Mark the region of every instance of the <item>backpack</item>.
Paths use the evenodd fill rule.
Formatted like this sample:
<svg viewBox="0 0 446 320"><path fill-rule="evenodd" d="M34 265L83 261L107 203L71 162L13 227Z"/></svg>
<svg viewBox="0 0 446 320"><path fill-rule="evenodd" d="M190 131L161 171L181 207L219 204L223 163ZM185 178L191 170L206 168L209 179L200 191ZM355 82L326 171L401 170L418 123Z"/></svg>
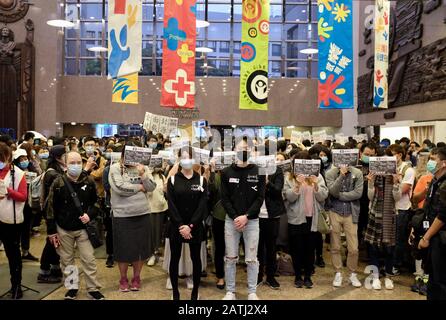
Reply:
<svg viewBox="0 0 446 320"><path fill-rule="evenodd" d="M32 209L37 210L43 210L46 199L44 183L44 178L47 172L55 169L49 168L48 170L35 178L30 182L28 190L28 204Z"/></svg>
<svg viewBox="0 0 446 320"><path fill-rule="evenodd" d="M295 275L292 259L290 255L286 253L282 252L280 252L277 261L277 273L278 273L282 276L291 276Z"/></svg>

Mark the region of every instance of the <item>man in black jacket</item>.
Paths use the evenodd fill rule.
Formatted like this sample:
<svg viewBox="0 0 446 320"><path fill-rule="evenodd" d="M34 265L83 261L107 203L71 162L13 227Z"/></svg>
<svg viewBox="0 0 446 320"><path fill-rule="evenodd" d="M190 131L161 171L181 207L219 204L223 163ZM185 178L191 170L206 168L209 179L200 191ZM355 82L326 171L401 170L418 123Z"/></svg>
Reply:
<svg viewBox="0 0 446 320"><path fill-rule="evenodd" d="M427 295L428 300L446 300L446 147L438 149L437 155L434 155L435 160L429 160L436 162L434 177L429 187L424 207L427 219L423 224L429 227L426 233L419 242L419 249L429 248L427 267L427 272L429 276Z"/></svg>
<svg viewBox="0 0 446 320"><path fill-rule="evenodd" d="M86 279L87 289L89 297L95 300L103 300L104 296L99 291L101 286L97 280L97 267L94 255L94 250L89 240L85 225L97 216L99 207L95 183L82 170L82 159L79 153L75 152L69 152L66 157L67 170L66 174L57 177L51 186L48 198L47 212L47 231L50 241L55 247L61 259L61 264L65 274L70 276L73 281L64 298L72 300L76 299L78 291L78 273L75 264L75 243L79 251L83 270ZM81 208L77 207L74 199L76 196L79 200ZM71 193L68 184L72 186L74 193Z"/></svg>
<svg viewBox="0 0 446 320"><path fill-rule="evenodd" d="M227 292L223 300L235 300L236 287L235 282L240 238L242 234L245 242L245 261L247 265L248 281L248 300L259 300L256 294L257 280L259 266L257 255L259 236L259 212L264 200L265 188L265 177L259 175L259 170L257 166L253 164L248 164L249 148L246 138L236 143L237 162L229 167L224 169L221 176L222 198L222 203L227 214L225 224L225 243L226 247L225 268L225 272Z"/></svg>

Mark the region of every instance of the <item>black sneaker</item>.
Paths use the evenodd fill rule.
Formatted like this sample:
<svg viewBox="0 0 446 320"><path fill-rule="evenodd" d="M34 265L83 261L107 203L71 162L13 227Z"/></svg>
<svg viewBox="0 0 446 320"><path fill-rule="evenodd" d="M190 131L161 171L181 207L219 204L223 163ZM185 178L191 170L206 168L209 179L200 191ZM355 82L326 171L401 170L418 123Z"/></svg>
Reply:
<svg viewBox="0 0 446 320"><path fill-rule="evenodd" d="M28 252L26 255L22 255L22 260L36 261L40 261L39 260L38 258L33 256L32 254Z"/></svg>
<svg viewBox="0 0 446 320"><path fill-rule="evenodd" d="M321 268L325 268L326 265L325 264L324 260L322 256L318 256L320 257L317 257L315 264L317 266Z"/></svg>
<svg viewBox="0 0 446 320"><path fill-rule="evenodd" d="M114 265L114 259L112 255L108 255L106 262L106 267L108 268L112 268Z"/></svg>
<svg viewBox="0 0 446 320"><path fill-rule="evenodd" d="M201 278L206 278L207 276L207 272L206 271L202 271L201 276Z"/></svg>
<svg viewBox="0 0 446 320"><path fill-rule="evenodd" d="M18 300L22 298L23 297L23 293L20 284L19 286L15 286L11 288L10 292L11 294L11 299L16 300Z"/></svg>
<svg viewBox="0 0 446 320"><path fill-rule="evenodd" d="M302 288L304 286L304 282L301 277L296 277L294 282L294 286L297 288Z"/></svg>
<svg viewBox="0 0 446 320"><path fill-rule="evenodd" d="M63 277L62 270L59 268L54 268L50 270L51 274L51 275L57 278L58 278L62 279Z"/></svg>
<svg viewBox="0 0 446 320"><path fill-rule="evenodd" d="M311 279L312 278L305 278L304 281L304 285L307 289L311 289L313 287L313 283Z"/></svg>
<svg viewBox="0 0 446 320"><path fill-rule="evenodd" d="M89 299L90 298L94 300L105 300L105 297L98 291L92 291L88 292Z"/></svg>
<svg viewBox="0 0 446 320"><path fill-rule="evenodd" d="M77 289L70 289L70 291L69 289L65 295L65 300L75 300L77 299L77 295L78 291Z"/></svg>
<svg viewBox="0 0 446 320"><path fill-rule="evenodd" d="M50 275L39 274L37 278L37 282L39 283L43 283L52 284L59 283L63 280L62 279L61 277L57 277L50 274Z"/></svg>
<svg viewBox="0 0 446 320"><path fill-rule="evenodd" d="M280 284L278 283L274 277L270 278L267 278L265 283L272 289L277 290L280 288Z"/></svg>

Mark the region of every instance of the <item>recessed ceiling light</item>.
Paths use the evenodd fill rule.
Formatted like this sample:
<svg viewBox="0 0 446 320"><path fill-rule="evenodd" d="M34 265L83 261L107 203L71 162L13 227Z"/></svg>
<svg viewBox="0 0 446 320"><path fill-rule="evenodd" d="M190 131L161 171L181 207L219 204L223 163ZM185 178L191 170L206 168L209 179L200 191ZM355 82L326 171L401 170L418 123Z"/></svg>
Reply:
<svg viewBox="0 0 446 320"><path fill-rule="evenodd" d="M196 22L196 28L204 28L209 26L211 24L208 21L200 20L197 19Z"/></svg>
<svg viewBox="0 0 446 320"><path fill-rule="evenodd" d="M290 71L299 70L303 69L300 67L295 67L291 66L292 67L288 67L287 70L292 70Z"/></svg>
<svg viewBox="0 0 446 320"><path fill-rule="evenodd" d="M197 47L196 50L196 52L209 53L213 52L215 51L211 48L205 47Z"/></svg>
<svg viewBox="0 0 446 320"><path fill-rule="evenodd" d="M54 124L59 125L60 125L60 122L57 122Z"/></svg>
<svg viewBox="0 0 446 320"><path fill-rule="evenodd" d="M318 53L318 49L312 48L308 48L300 50L300 53L307 54L314 54Z"/></svg>
<svg viewBox="0 0 446 320"><path fill-rule="evenodd" d="M74 125L72 126L76 125L76 122L71 122L71 125Z"/></svg>
<svg viewBox="0 0 446 320"><path fill-rule="evenodd" d="M75 26L76 25L72 22L65 20L57 19L55 20L49 20L48 19L47 24L54 27L58 27L71 28Z"/></svg>
<svg viewBox="0 0 446 320"><path fill-rule="evenodd" d="M151 84L155 86L157 84L155 82L151 82L153 83Z"/></svg>
<svg viewBox="0 0 446 320"><path fill-rule="evenodd" d="M294 84L294 87L297 87L297 84Z"/></svg>
<svg viewBox="0 0 446 320"><path fill-rule="evenodd" d="M292 129L296 127L293 125L289 126L287 126L288 129Z"/></svg>
<svg viewBox="0 0 446 320"><path fill-rule="evenodd" d="M222 79L222 82L226 82L226 79Z"/></svg>
<svg viewBox="0 0 446 320"><path fill-rule="evenodd" d="M99 46L94 46L96 47L91 47L87 49L88 51L95 52L107 52L108 50L107 48Z"/></svg>
<svg viewBox="0 0 446 320"><path fill-rule="evenodd" d="M152 82L154 80L152 78L148 78L150 79L148 80Z"/></svg>
<svg viewBox="0 0 446 320"><path fill-rule="evenodd" d="M231 125L232 128L236 128L238 126L236 125Z"/></svg>
<svg viewBox="0 0 446 320"><path fill-rule="evenodd" d="M92 20L96 18L92 16L90 16L90 20L91 18Z"/></svg>

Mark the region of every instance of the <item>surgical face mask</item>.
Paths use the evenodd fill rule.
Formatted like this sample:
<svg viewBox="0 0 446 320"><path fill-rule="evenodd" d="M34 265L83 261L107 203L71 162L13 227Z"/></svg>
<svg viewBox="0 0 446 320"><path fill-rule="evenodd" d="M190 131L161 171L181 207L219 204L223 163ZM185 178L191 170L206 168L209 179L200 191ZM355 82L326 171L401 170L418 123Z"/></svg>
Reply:
<svg viewBox="0 0 446 320"><path fill-rule="evenodd" d="M181 159L180 162L180 166L184 169L189 170L193 168L193 166L195 163L194 159Z"/></svg>
<svg viewBox="0 0 446 320"><path fill-rule="evenodd" d="M79 177L82 171L82 164L69 164L67 167L67 171L70 176L75 178Z"/></svg>
<svg viewBox="0 0 446 320"><path fill-rule="evenodd" d="M325 164L329 163L328 162L328 157L326 156L322 156L324 157L321 157L322 162Z"/></svg>
<svg viewBox="0 0 446 320"><path fill-rule="evenodd" d="M437 162L434 160L429 160L427 163L426 167L427 171L433 174L437 171Z"/></svg>
<svg viewBox="0 0 446 320"><path fill-rule="evenodd" d="M173 155L173 157L169 158L167 161L170 166L171 166L175 165L176 161L176 159Z"/></svg>
<svg viewBox="0 0 446 320"><path fill-rule="evenodd" d="M103 153L105 151L105 147L100 146L98 149Z"/></svg>
<svg viewBox="0 0 446 320"><path fill-rule="evenodd" d="M25 161L23 161L19 163L19 167L24 170L25 169L27 169L29 165L29 161L27 160Z"/></svg>
<svg viewBox="0 0 446 320"><path fill-rule="evenodd" d="M361 161L366 164L369 164L370 158L370 157L366 155L362 155L361 157Z"/></svg>
<svg viewBox="0 0 446 320"><path fill-rule="evenodd" d="M245 162L247 162L249 157L248 155L248 151L237 151L237 157L240 161Z"/></svg>
<svg viewBox="0 0 446 320"><path fill-rule="evenodd" d="M40 159L48 159L49 155L49 153L45 153L47 152L39 154Z"/></svg>
<svg viewBox="0 0 446 320"><path fill-rule="evenodd" d="M87 155L93 155L94 151L95 148L92 146L86 146L85 149Z"/></svg>
<svg viewBox="0 0 446 320"><path fill-rule="evenodd" d="M6 164L7 163L1 162L0 163L0 170L3 170L5 168Z"/></svg>
<svg viewBox="0 0 446 320"><path fill-rule="evenodd" d="M156 149L158 144L155 142L154 143L150 143L148 144L149 148Z"/></svg>

